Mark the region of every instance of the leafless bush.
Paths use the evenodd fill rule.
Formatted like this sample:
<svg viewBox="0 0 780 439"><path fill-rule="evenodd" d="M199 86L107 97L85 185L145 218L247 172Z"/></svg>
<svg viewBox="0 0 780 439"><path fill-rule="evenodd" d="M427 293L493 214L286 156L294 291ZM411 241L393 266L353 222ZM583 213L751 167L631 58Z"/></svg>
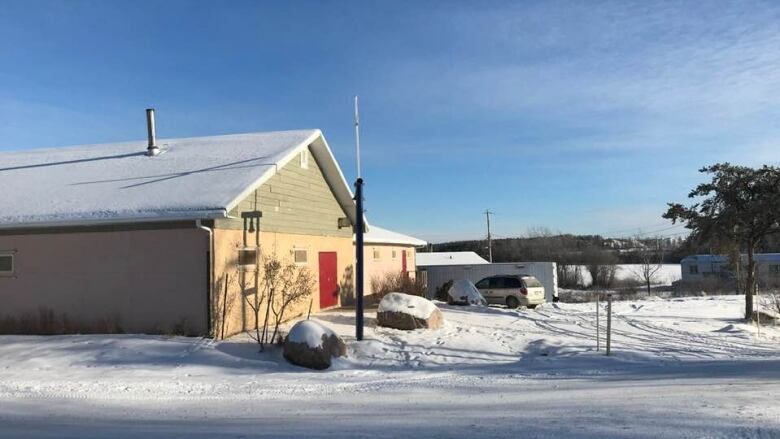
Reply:
<svg viewBox="0 0 780 439"><path fill-rule="evenodd" d="M592 278L592 287L597 288L610 288L614 285L617 268L617 264L590 264L586 266Z"/></svg>
<svg viewBox="0 0 780 439"><path fill-rule="evenodd" d="M247 304L254 314L254 328L247 334L259 344L262 351L266 343L273 342L278 332L279 324L284 321L285 315L291 306L301 302L311 295L314 284L314 279L309 270L286 261L282 261L275 255L264 255L256 273L257 278L257 286L244 296ZM269 325L274 325L273 334L269 337ZM265 312L262 324L260 317ZM244 291L247 285L242 285Z"/></svg>
<svg viewBox="0 0 780 439"><path fill-rule="evenodd" d="M613 252L593 247L586 250L583 255L584 260L588 261L585 267L591 275L592 283L592 287L598 289L608 289L612 287L616 276L618 259Z"/></svg>
<svg viewBox="0 0 780 439"><path fill-rule="evenodd" d="M639 263L632 271L644 285L648 294L651 292L651 286L656 280L657 276L663 267L663 255L658 248L661 246L657 245L655 249L640 241L642 240L638 236L637 241L640 245L635 251L635 256ZM657 238L655 242L661 242Z"/></svg>
<svg viewBox="0 0 780 439"><path fill-rule="evenodd" d="M582 269L580 265L576 264L569 264L559 263L556 265L558 285L563 288L579 288L583 286Z"/></svg>
<svg viewBox="0 0 780 439"><path fill-rule="evenodd" d="M436 288L434 298L440 301L448 301L449 296L448 295L449 290L455 282L451 279L446 282L440 286Z"/></svg>
<svg viewBox="0 0 780 439"><path fill-rule="evenodd" d="M771 290L762 295L760 299L761 308L762 307L780 315L780 291L776 290Z"/></svg>
<svg viewBox="0 0 780 439"><path fill-rule="evenodd" d="M224 339L227 332L229 335L229 316L231 316L233 308L236 303L236 297L239 284L239 277L235 275L231 276L229 273L225 273L223 277L217 282L215 290L217 296L215 299L216 305L214 309L214 336Z"/></svg>
<svg viewBox="0 0 780 439"><path fill-rule="evenodd" d="M314 278L310 271L304 267L299 267L293 264L288 264L281 267L280 271L278 292L273 298L271 302L271 308L274 315L274 331L270 340L273 342L276 338L280 324L284 321L285 313L290 307L303 302L310 297L315 284Z"/></svg>
<svg viewBox="0 0 780 439"><path fill-rule="evenodd" d="M398 271L400 272L390 272L386 273L382 276L375 276L371 281L371 285L372 291L375 296L376 300L379 300L387 294L391 292L399 292L412 295L420 296L424 296L426 291L426 286L422 279L418 277L411 278L406 272Z"/></svg>

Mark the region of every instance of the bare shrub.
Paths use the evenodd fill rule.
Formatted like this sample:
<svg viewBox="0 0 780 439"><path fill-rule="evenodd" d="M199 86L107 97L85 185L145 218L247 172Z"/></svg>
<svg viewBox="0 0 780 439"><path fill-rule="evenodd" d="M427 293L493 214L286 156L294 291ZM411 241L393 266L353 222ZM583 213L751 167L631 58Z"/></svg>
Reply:
<svg viewBox="0 0 780 439"><path fill-rule="evenodd" d="M301 302L310 297L315 283L312 274L307 268L296 265L291 262L281 260L274 254L263 256L259 269L256 273L257 278L257 286L243 296L254 315L254 329L246 333L258 343L262 351L267 343L273 343L278 333L278 327L284 320L286 313L290 307ZM269 339L269 325L274 325L274 330ZM261 315L265 311L263 321L261 325ZM247 287L242 284L242 291Z"/></svg>
<svg viewBox="0 0 780 439"><path fill-rule="evenodd" d="M616 277L618 259L613 252L594 247L590 247L583 252L583 259L587 262L585 266L591 276L593 288L597 288L608 289L612 287Z"/></svg>
<svg viewBox="0 0 780 439"><path fill-rule="evenodd" d="M614 284L616 276L617 266L616 264L590 264L586 266L592 278L592 287L597 288L611 288Z"/></svg>
<svg viewBox="0 0 780 439"><path fill-rule="evenodd" d="M452 279L451 279L446 282L440 286L436 288L435 295L435 299L441 301L448 301L449 297L448 293L450 289L454 282Z"/></svg>
<svg viewBox="0 0 780 439"><path fill-rule="evenodd" d="M655 249L649 246L646 242L642 242L639 236L636 240L639 246L634 252L637 260L638 264L632 271L644 285L648 295L651 291L651 285L655 282L658 275L663 267L663 253L659 251L660 245L656 245ZM655 242L659 242L658 238Z"/></svg>
<svg viewBox="0 0 780 439"><path fill-rule="evenodd" d="M778 315L780 315L780 291L776 290L772 290L768 292L761 296L760 303L761 307L769 310Z"/></svg>
<svg viewBox="0 0 780 439"><path fill-rule="evenodd" d="M281 284L277 294L271 302L271 308L274 315L274 331L270 340L273 342L276 338L278 332L279 326L284 320L286 312L290 307L303 302L310 297L315 284L314 278L310 271L304 267L299 267L293 264L287 264L281 268L279 281Z"/></svg>
<svg viewBox="0 0 780 439"><path fill-rule="evenodd" d="M572 264L558 263L556 266L558 285L563 288L578 288L583 286L582 267L577 264Z"/></svg>
<svg viewBox="0 0 780 439"><path fill-rule="evenodd" d="M215 291L216 295L213 319L214 336L224 340L226 333L229 333L229 318L236 303L236 297L239 284L239 277L235 275L231 276L229 273L225 273L219 280L216 285Z"/></svg>
<svg viewBox="0 0 780 439"><path fill-rule="evenodd" d="M411 277L403 271L391 272L386 273L382 276L376 276L372 278L371 283L372 291L377 301L387 294L391 292L398 292L418 296L424 296L426 291L426 286L421 277Z"/></svg>

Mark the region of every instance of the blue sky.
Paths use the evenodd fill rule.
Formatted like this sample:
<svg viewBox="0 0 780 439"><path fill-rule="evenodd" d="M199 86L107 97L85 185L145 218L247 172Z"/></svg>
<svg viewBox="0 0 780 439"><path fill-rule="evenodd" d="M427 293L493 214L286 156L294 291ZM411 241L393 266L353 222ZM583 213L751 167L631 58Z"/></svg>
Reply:
<svg viewBox="0 0 780 439"><path fill-rule="evenodd" d="M436 242L456 238L475 239L484 236L484 208L495 210L494 233L499 237L523 235L529 227L544 226L557 231L624 236L638 232L671 235L682 230L668 227L660 217L667 201L680 201L701 178L696 169L721 160L750 165L778 164L780 126L780 4L774 2L416 2L281 2L7 1L0 2L0 151L145 138L144 107L156 107L160 138L316 127L322 129L350 182L355 177L351 98L360 94L366 207L372 222Z"/></svg>

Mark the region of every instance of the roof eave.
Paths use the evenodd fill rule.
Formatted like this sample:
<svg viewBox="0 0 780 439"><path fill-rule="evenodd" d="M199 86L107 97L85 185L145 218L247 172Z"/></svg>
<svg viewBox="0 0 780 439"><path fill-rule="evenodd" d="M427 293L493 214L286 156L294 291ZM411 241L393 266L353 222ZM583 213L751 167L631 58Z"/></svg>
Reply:
<svg viewBox="0 0 780 439"><path fill-rule="evenodd" d="M134 217L119 217L95 219L79 219L55 221L24 222L22 223L0 223L0 230L51 228L64 227L81 227L121 224L186 221L205 220L226 218L227 214L225 210L221 209L203 210L188 212L187 214L162 216Z"/></svg>

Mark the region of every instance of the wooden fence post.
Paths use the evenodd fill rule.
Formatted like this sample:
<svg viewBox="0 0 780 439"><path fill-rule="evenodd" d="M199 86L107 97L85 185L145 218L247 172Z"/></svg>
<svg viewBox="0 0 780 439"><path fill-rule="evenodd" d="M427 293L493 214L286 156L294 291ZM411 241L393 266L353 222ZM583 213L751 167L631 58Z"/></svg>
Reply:
<svg viewBox="0 0 780 439"><path fill-rule="evenodd" d="M597 291L596 298L596 339L597 351L601 350L600 349L600 337L599 316L599 312L600 302L599 298L600 296Z"/></svg>
<svg viewBox="0 0 780 439"><path fill-rule="evenodd" d="M608 357L611 353L611 331L612 309L612 294L607 294L607 323L606 354Z"/></svg>

